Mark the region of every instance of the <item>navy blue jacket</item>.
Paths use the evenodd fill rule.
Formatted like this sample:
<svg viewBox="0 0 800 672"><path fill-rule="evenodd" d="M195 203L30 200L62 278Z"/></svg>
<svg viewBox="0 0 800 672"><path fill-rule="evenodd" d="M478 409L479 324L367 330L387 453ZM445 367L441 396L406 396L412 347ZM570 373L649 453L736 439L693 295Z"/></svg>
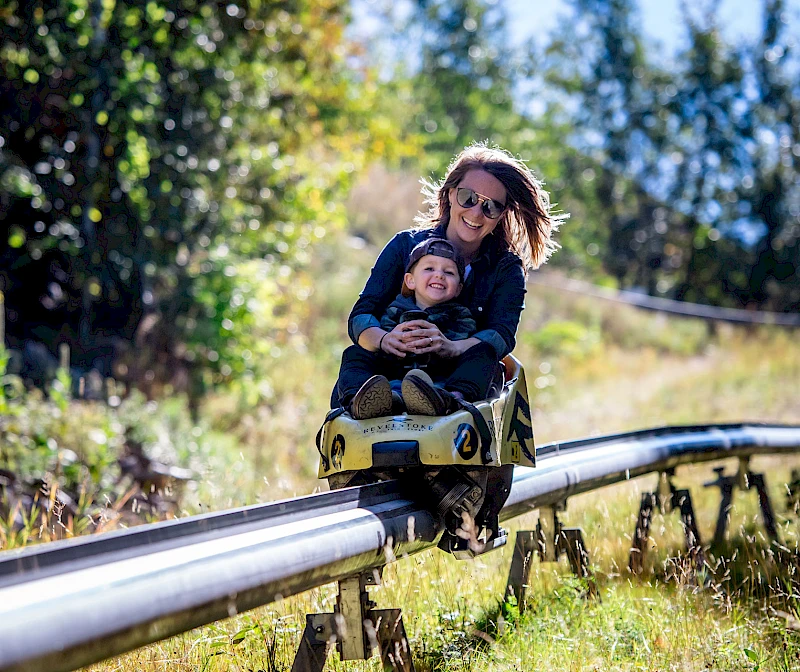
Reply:
<svg viewBox="0 0 800 672"><path fill-rule="evenodd" d="M466 279L458 301L469 308L476 322L478 331L471 336L493 345L499 359L510 353L516 345L515 337L524 303L525 287L525 275L521 260L512 252L503 249L492 235L485 239ZM396 234L379 255L368 280L348 319L348 334L356 345L361 333L367 328L380 326L380 319L397 295L398 288L401 287L409 254L415 245L429 237L445 237L444 227L405 230Z"/></svg>

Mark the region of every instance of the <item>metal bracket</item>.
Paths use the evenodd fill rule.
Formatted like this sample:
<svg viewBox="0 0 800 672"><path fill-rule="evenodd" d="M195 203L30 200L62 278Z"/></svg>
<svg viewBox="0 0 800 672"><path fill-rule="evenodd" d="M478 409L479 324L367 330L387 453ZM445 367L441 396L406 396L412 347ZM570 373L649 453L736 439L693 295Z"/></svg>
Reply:
<svg viewBox="0 0 800 672"><path fill-rule="evenodd" d="M774 514L763 474L749 471L749 457L740 459L736 475L724 476L725 467L717 467L713 469L717 476L716 480L705 483L705 487L719 487L721 492L721 499L718 517L712 544L716 547L723 545L730 515L734 488L737 487L743 490L756 489L758 495L760 508L764 525L771 541L778 541L779 537Z"/></svg>
<svg viewBox="0 0 800 672"><path fill-rule="evenodd" d="M798 514L800 511L800 469L792 469L790 482L786 484L786 506L789 511Z"/></svg>
<svg viewBox="0 0 800 672"><path fill-rule="evenodd" d="M515 598L521 611L525 609L525 597L528 584L533 553L537 553L541 562L557 562L562 554L566 554L573 572L578 577L588 579L588 597L597 597L598 593L596 584L589 566L589 557L580 528L564 528L558 519L557 511L566 509L566 503L552 507L543 507L539 509L539 520L535 531L517 531L515 545L507 583L506 596Z"/></svg>
<svg viewBox="0 0 800 672"><path fill-rule="evenodd" d="M380 571L376 570L339 581L339 592L336 606L333 613L306 614L306 626L292 668L292 672L321 672L333 645L337 647L341 660L368 660L372 655L375 648L379 649L384 669L402 672L415 672L410 649L403 623L400 609L375 609L376 604L368 597L367 586L380 584Z"/></svg>
<svg viewBox="0 0 800 672"><path fill-rule="evenodd" d="M680 513L689 556L695 568L702 566L704 562L704 554L693 508L690 492L686 489L676 489L671 480L674 475L674 468L660 473L656 492L642 493L638 517L630 551L629 568L635 575L643 572L645 555L647 550L650 531L654 510L658 507L660 513L664 515L677 509Z"/></svg>

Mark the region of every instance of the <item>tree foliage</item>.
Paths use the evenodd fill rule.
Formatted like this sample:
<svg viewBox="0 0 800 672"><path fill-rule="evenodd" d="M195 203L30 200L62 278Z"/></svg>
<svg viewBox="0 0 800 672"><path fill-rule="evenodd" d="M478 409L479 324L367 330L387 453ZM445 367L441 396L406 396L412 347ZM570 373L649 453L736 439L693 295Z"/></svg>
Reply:
<svg viewBox="0 0 800 672"><path fill-rule="evenodd" d="M702 16L685 10L686 46L670 61L642 37L635 0L570 0L575 20L564 22L547 44L511 45L505 6L495 0L407 0L386 6L378 41L392 46L392 59L378 63L374 43L355 44L346 32L352 6L347 0L249 0L240 3L205 0L12 0L0 6L0 289L6 296L9 345L45 343L54 358L59 342L71 345L74 366L120 377L198 387L202 381L244 380L256 376L282 345L296 340L297 312L313 290L309 253L331 227L344 225L343 199L355 175L374 158L417 174L440 176L452 155L474 140L495 141L527 161L571 218L558 237L564 249L552 261L573 270L614 278L618 285L689 300L787 311L800 308L800 229L798 64L784 0L765 0L763 31L756 42L727 45L714 18L714 2Z"/></svg>
<svg viewBox="0 0 800 672"><path fill-rule="evenodd" d="M796 46L788 31L788 18L781 0L765 1L763 33L757 44L732 46L723 39L713 11L698 18L687 9L685 19L688 46L665 68L645 45L637 19L637 5L631 0L575 0L571 3L578 20L578 40L569 26L550 44L548 77L553 86L551 97L565 96L569 103L560 107L576 124L570 142L596 163L595 196L608 236L603 267L623 286L638 286L650 293L724 305L750 305L773 310L797 310L798 256L797 118Z"/></svg>
<svg viewBox="0 0 800 672"><path fill-rule="evenodd" d="M352 174L377 144L388 155L396 144L369 112L375 94L364 75L347 67L346 4L340 0L230 3L190 0L161 4L152 0L51 0L47 2L12 2L0 11L4 34L0 53L0 217L9 233L0 242L3 289L7 295L10 342L37 339L55 348L60 340L72 344L76 363L108 369L107 361L127 348L129 366L152 378L160 365L168 378L179 363L195 381L197 371L210 370L220 380L251 370L261 337L283 331L282 314L309 294L308 281L289 281L307 263L310 246L342 219L340 200Z"/></svg>

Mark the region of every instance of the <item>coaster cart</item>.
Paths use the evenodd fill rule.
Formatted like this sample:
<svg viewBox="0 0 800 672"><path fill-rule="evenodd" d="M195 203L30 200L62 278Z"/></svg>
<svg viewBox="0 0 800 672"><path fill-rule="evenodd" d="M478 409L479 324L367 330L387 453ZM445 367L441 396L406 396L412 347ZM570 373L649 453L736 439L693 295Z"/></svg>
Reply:
<svg viewBox="0 0 800 672"><path fill-rule="evenodd" d="M397 479L406 495L440 516L446 528L438 546L460 558L468 558L504 545L508 536L499 525L499 513L510 491L514 465L535 466L535 451L531 413L523 367L517 359L510 355L502 361L503 377L490 397L445 416L428 416L405 414L356 421L343 409L331 410L317 437L317 445L320 455L319 478L327 478L332 489ZM462 531L471 528L469 536Z"/></svg>

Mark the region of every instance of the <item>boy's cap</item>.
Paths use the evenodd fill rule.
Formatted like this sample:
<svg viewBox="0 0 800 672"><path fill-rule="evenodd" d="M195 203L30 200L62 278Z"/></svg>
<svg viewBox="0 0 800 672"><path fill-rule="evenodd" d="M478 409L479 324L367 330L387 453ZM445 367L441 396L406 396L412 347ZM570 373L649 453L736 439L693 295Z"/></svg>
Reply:
<svg viewBox="0 0 800 672"><path fill-rule="evenodd" d="M413 266L425 255L431 255L453 260L456 264L461 282L464 282L465 270L465 264L463 259L454 246L447 240L443 238L429 238L414 247L410 253L405 272L410 272Z"/></svg>

